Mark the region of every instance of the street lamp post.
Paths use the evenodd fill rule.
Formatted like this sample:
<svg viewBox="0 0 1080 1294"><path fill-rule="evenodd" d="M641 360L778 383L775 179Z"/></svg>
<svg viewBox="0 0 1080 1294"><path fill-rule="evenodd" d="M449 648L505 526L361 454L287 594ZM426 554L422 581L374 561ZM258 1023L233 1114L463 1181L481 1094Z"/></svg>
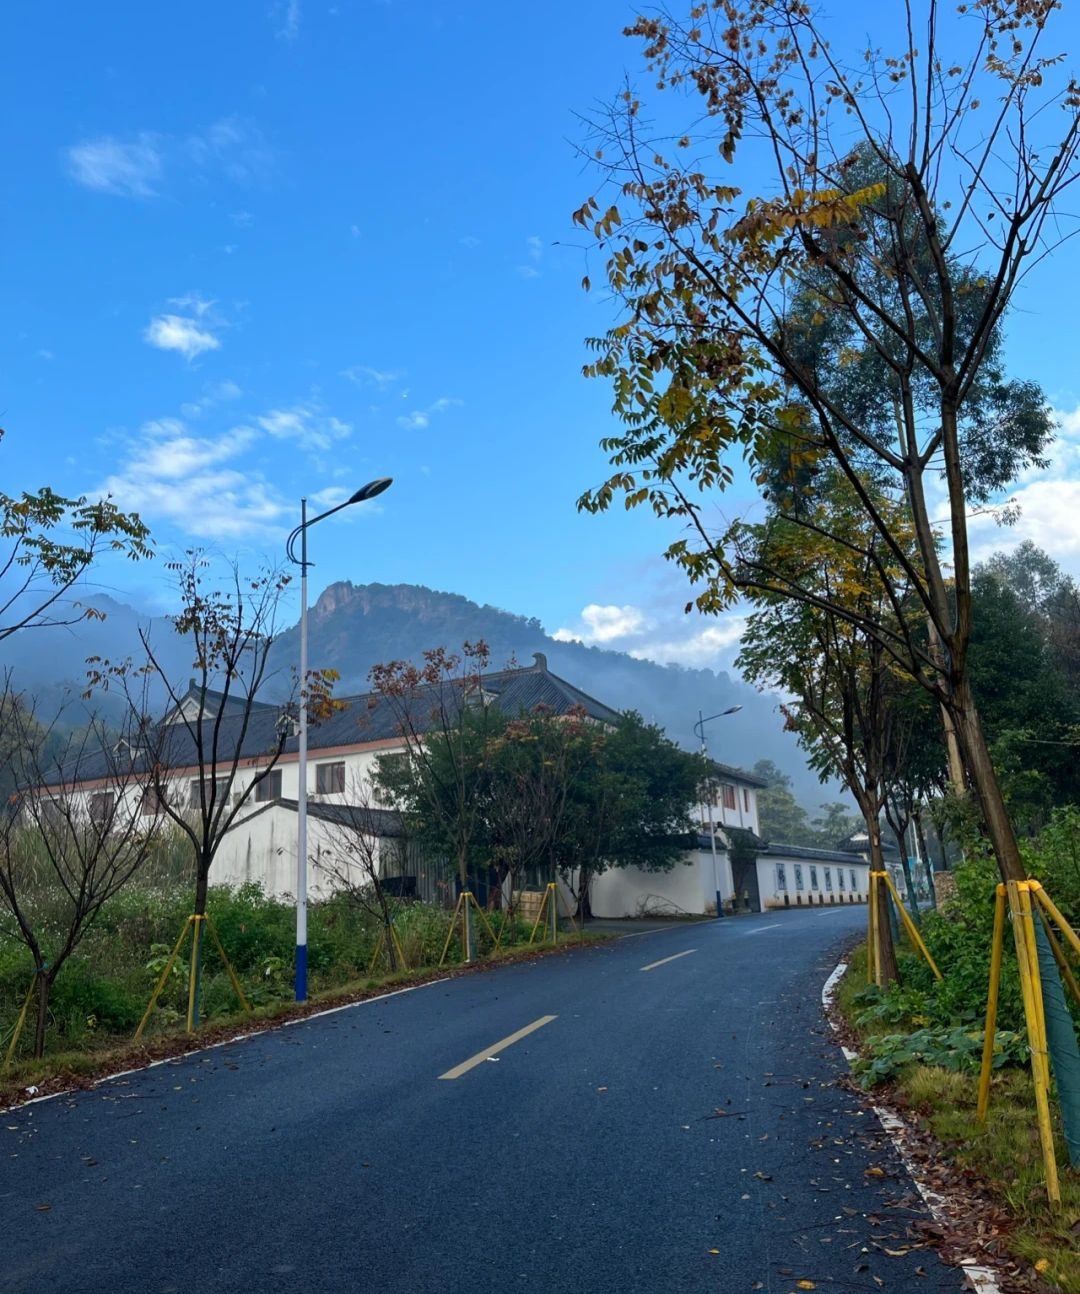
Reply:
<svg viewBox="0 0 1080 1294"><path fill-rule="evenodd" d="M719 886L718 871L718 862L711 792L708 802L710 844L714 875L714 884L716 903L716 915L719 920L723 915L722 895ZM702 757L708 759L707 745L703 726L714 719L735 713L742 709L742 705L736 705L708 717L703 717L703 713L699 709L699 718L694 727L694 733L700 739Z"/></svg>
<svg viewBox="0 0 1080 1294"><path fill-rule="evenodd" d="M307 530L316 523L329 517L347 507L373 498L390 487L393 478L378 478L365 485L344 502L308 520L306 496L301 499L301 524L290 533L286 545L287 558L301 568L300 682L298 744L297 852L295 998L298 1003L307 1000L307 727L308 617L307 577L309 564L307 554ZM300 542L300 557L296 556L295 548L298 538Z"/></svg>

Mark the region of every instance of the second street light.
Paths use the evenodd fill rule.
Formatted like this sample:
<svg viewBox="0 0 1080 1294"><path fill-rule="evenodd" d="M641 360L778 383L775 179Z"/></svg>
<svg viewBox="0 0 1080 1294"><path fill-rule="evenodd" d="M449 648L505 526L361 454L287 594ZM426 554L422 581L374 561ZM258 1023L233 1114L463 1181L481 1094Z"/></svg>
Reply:
<svg viewBox="0 0 1080 1294"><path fill-rule="evenodd" d="M384 492L392 483L392 478L377 478L359 489L346 501L308 520L306 497L301 499L301 523L290 533L286 545L286 553L289 560L301 567L301 604L300 635L297 830L296 955L295 972L295 999L301 1003L307 999L307 690L308 655L307 598L307 576L309 564L307 553L307 530L313 525L352 505L366 501ZM296 544L300 540L300 556L296 556Z"/></svg>
<svg viewBox="0 0 1080 1294"><path fill-rule="evenodd" d="M707 782L706 787L708 796L709 834L713 868L717 919L723 916L722 896L718 876L718 862L711 786ZM701 742L701 752L704 759L708 759L707 745L703 726L714 719L733 714L741 710L742 706L737 704L711 716L703 717L703 713L699 709L699 718L694 727L694 732Z"/></svg>

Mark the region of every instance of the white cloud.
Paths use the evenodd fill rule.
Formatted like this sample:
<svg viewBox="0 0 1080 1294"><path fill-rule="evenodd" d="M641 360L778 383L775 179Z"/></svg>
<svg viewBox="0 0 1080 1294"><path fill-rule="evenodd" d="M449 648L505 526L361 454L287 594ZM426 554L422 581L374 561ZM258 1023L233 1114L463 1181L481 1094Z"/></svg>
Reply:
<svg viewBox="0 0 1080 1294"><path fill-rule="evenodd" d="M638 659L652 660L662 664L676 663L690 667L718 669L729 667L745 628L746 616L732 613L719 618L666 616L661 620L635 605L590 604L583 608L576 626L558 628L552 636L559 641L579 641L587 645L622 651Z"/></svg>
<svg viewBox="0 0 1080 1294"><path fill-rule="evenodd" d="M541 272L539 266L542 258L543 248L542 239L534 234L526 239L526 245L528 262L516 265L516 271L522 278L531 279L540 277Z"/></svg>
<svg viewBox="0 0 1080 1294"><path fill-rule="evenodd" d="M993 515L985 514L970 517L969 528L972 556L975 561L983 560L995 551L1012 550L1025 540L1030 540L1060 562L1071 573L1080 574L1080 407L1069 411L1055 410L1060 429L1050 466L1044 470L1030 469L1021 474L1018 487L1006 502L1019 512L1015 523L1006 527L997 524Z"/></svg>
<svg viewBox="0 0 1080 1294"><path fill-rule="evenodd" d="M452 408L462 406L463 402L459 398L449 397L440 397L431 404L425 408L412 410L408 414L399 416L396 421L398 426L405 430L419 430L426 429L430 424L431 416L443 413Z"/></svg>
<svg viewBox="0 0 1080 1294"><path fill-rule="evenodd" d="M459 244L470 249L475 248L481 245L481 240L477 237L473 235L465 235L458 239Z"/></svg>
<svg viewBox="0 0 1080 1294"><path fill-rule="evenodd" d="M341 371L340 375L357 385L368 385L376 387L379 391L384 391L391 387L405 375L403 370L381 370L370 366L360 365L355 365Z"/></svg>
<svg viewBox="0 0 1080 1294"><path fill-rule="evenodd" d="M275 23L275 31L278 38L289 41L296 40L299 34L302 16L302 12L300 0L282 0L282 2L274 5L271 15Z"/></svg>
<svg viewBox="0 0 1080 1294"><path fill-rule="evenodd" d="M259 427L274 439L297 441L304 449L328 450L335 442L349 437L353 431L352 425L324 412L316 403L296 404L289 408L274 409L256 419Z"/></svg>
<svg viewBox="0 0 1080 1294"><path fill-rule="evenodd" d="M173 314L162 314L153 318L144 333L144 339L151 345L159 349L177 351L189 361L206 351L219 349L221 344L217 337L194 319Z"/></svg>
<svg viewBox="0 0 1080 1294"><path fill-rule="evenodd" d="M230 219L239 227L246 227L251 225L254 218L251 213L245 210L240 210L230 214Z"/></svg>
<svg viewBox="0 0 1080 1294"><path fill-rule="evenodd" d="M157 136L144 131L131 140L123 141L112 136L105 136L83 141L64 150L68 171L77 183L100 192L129 197L154 197L163 175L163 164Z"/></svg>
<svg viewBox="0 0 1080 1294"><path fill-rule="evenodd" d="M50 349L42 348L36 351L37 357L46 361L51 361L55 358L54 353Z"/></svg>
<svg viewBox="0 0 1080 1294"><path fill-rule="evenodd" d="M197 400L183 404L180 409L186 418L197 418L218 405L238 399L243 393L241 387L231 379L210 383L204 386L202 394Z"/></svg>
<svg viewBox="0 0 1080 1294"><path fill-rule="evenodd" d="M552 636L559 641L570 641L579 640L589 644L606 644L622 638L642 633L647 625L647 618L640 609L631 605L611 605L589 604L581 612L581 626L577 629L559 628Z"/></svg>
<svg viewBox="0 0 1080 1294"><path fill-rule="evenodd" d="M244 537L276 537L286 506L255 471L225 465L245 453L255 441L255 432L239 427L216 437L197 437L179 419L165 418L145 424L129 445L128 462L100 485L100 493L111 495L120 506L140 512L147 518L173 521L185 532L200 539L236 539Z"/></svg>
<svg viewBox="0 0 1080 1294"><path fill-rule="evenodd" d="M205 299L198 292L191 292L183 296L169 299L169 304L174 305L179 309L191 312L200 318L206 316L217 302Z"/></svg>
<svg viewBox="0 0 1080 1294"><path fill-rule="evenodd" d="M220 119L201 132L188 136L184 143L184 150L191 162L204 171L218 169L230 178L241 183L266 182L275 168L275 157L257 125L252 120L235 116Z"/></svg>
<svg viewBox="0 0 1080 1294"><path fill-rule="evenodd" d="M739 645L746 625L746 617L738 615L727 615L719 622L693 632L684 638L672 638L649 641L639 647L628 647L629 654L635 658L653 660L662 664L676 663L692 667L719 668L731 663L732 649Z"/></svg>

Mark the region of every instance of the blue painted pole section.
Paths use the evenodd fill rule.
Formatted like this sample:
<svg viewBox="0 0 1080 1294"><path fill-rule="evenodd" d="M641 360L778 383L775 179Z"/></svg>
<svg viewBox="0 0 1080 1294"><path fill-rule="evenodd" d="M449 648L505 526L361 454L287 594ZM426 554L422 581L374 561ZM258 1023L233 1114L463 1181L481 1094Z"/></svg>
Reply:
<svg viewBox="0 0 1080 1294"><path fill-rule="evenodd" d="M306 944L297 945L296 952L295 983L295 997L299 1003L307 1000L307 959L308 949Z"/></svg>

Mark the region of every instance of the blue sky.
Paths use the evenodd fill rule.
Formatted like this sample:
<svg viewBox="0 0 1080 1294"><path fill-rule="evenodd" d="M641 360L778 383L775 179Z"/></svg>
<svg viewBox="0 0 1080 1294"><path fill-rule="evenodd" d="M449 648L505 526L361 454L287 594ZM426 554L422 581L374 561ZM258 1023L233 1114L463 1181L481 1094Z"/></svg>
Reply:
<svg viewBox="0 0 1080 1294"><path fill-rule="evenodd" d="M311 532L314 588L338 579L416 582L490 602L592 640L697 665L729 663L739 623L684 621L685 586L658 556L669 536L647 515L577 516L573 501L605 471L597 440L611 429L608 389L580 377L584 337L608 326L611 306L579 288L589 263L568 217L595 185L574 149L584 130L575 116L616 92L627 70L639 76L636 46L620 35L632 11L621 3L379 3L368 0L72 5L40 0L7 8L6 118L5 266L0 363L3 487L103 492L142 512L164 552L197 543L228 553L279 555L302 494L327 507L373 476L393 475L395 487L377 502ZM976 532L985 549L1029 534L1076 570L1080 565L1080 384L1074 376L1072 313L1077 259L1069 248L1027 285L1009 337L1015 371L1040 379L1065 418L1065 435L1052 472L1022 484L1023 520L1014 532ZM102 574L109 587L142 603L168 602L161 562Z"/></svg>

